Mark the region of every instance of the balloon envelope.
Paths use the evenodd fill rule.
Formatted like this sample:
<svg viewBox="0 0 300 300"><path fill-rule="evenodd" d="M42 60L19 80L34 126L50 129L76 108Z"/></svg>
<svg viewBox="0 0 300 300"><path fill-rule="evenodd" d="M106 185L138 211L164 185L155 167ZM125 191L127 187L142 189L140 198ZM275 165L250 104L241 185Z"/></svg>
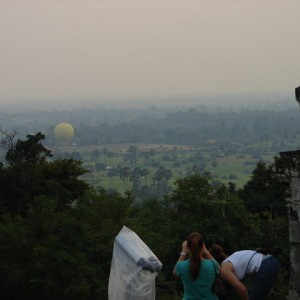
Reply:
<svg viewBox="0 0 300 300"><path fill-rule="evenodd" d="M57 125L56 125L54 129L54 135L57 141L62 142L66 142L72 139L74 135L74 129L72 125L68 123L61 123Z"/></svg>

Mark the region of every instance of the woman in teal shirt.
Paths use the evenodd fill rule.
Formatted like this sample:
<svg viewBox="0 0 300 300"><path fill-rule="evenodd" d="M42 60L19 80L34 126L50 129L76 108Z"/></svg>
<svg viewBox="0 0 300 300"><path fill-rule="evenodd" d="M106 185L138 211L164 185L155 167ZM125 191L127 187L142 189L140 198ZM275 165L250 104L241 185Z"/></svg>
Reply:
<svg viewBox="0 0 300 300"><path fill-rule="evenodd" d="M219 265L213 258L213 257L206 248L201 233L194 232L188 235L187 240L182 243L182 251L173 271L174 276L182 281L184 289L184 293L183 300L217 300L218 298L214 292L212 287L218 272L219 272ZM189 259L185 259L187 255L189 255Z"/></svg>

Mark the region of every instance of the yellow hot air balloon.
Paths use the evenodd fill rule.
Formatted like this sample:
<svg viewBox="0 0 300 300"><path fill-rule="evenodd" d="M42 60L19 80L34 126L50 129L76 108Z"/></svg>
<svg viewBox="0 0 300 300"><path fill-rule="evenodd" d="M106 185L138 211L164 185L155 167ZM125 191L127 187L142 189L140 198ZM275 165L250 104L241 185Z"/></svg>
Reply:
<svg viewBox="0 0 300 300"><path fill-rule="evenodd" d="M59 123L61 124L57 124L54 129L54 135L57 141L63 143L70 141L73 138L74 134L74 129L72 125L68 123Z"/></svg>

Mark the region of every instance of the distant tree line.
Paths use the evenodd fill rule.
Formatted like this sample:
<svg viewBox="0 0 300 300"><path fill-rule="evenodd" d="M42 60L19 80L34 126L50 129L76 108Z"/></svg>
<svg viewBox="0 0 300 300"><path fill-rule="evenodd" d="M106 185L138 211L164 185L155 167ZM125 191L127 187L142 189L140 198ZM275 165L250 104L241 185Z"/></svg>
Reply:
<svg viewBox="0 0 300 300"><path fill-rule="evenodd" d="M177 107L171 108L161 108L157 107L141 108L136 107L131 109L121 108L108 109L103 107L85 108L69 111L50 111L13 113L5 112L0 112L2 126L15 129L24 139L28 132L42 131L47 135L46 144L53 148L56 144L53 132L55 125L63 120L72 124L75 129L75 135L72 142L81 145L93 145L117 143L144 143L190 145L197 146L205 144L209 141L217 141L217 147L223 146L228 153L237 151L242 145L244 149L258 143L269 142L274 152L292 150L298 145L294 143L300 138L299 121L300 123L299 111L297 106L289 108L289 105L282 105L281 109L276 109L276 105L272 101L268 107L229 110L223 107L212 109L203 105L192 108Z"/></svg>
<svg viewBox="0 0 300 300"><path fill-rule="evenodd" d="M183 111L170 112L163 116L159 117L153 116L146 118L142 117L118 123L107 120L103 124L103 120L95 118L92 124L87 119L85 123L77 125L77 135L75 139L76 143L83 145L91 144L124 143L146 143L188 145L198 146L205 144L210 140L215 140L220 145L224 145L230 152L230 149L234 150L233 144L237 143L246 147L254 143L259 143L269 141L272 143L275 151L282 150L288 145L296 140L300 137L299 125L300 121L299 112L295 110L285 111L271 111L248 110L236 112L229 112L215 111L211 112L192 109Z"/></svg>

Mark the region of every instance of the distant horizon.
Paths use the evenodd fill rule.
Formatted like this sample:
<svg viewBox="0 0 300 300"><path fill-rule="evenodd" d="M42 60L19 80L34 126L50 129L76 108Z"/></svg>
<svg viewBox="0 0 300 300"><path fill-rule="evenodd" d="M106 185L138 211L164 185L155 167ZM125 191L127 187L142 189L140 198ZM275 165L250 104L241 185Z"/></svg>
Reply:
<svg viewBox="0 0 300 300"><path fill-rule="evenodd" d="M240 91L234 92L224 92L205 93L193 94L189 93L183 94L136 94L120 96L116 95L76 96L67 96L69 97L59 96L29 97L0 99L0 104L17 105L39 104L44 105L49 101L56 103L60 103L62 102L70 104L85 101L89 103L102 104L108 104L118 102L123 103L121 102L129 101L129 103L137 103L141 101L146 101L146 103L153 101L160 101L165 99L172 100L186 99L187 100L196 100L205 101L205 99L209 99L209 105L212 99L219 99L223 97L227 98L231 97L238 102L244 97L251 98L255 101L260 101L260 97L264 98L273 96L280 97L288 96L294 99L295 97L295 88L299 85L293 85L290 90L261 91L252 91L244 92Z"/></svg>
<svg viewBox="0 0 300 300"><path fill-rule="evenodd" d="M51 109L64 110L98 107L103 106L109 108L137 108L153 106L164 107L189 107L203 105L210 107L213 106L228 106L237 105L240 107L255 107L259 105L271 103L289 103L293 106L297 107L299 106L295 99L294 90L287 93L283 92L257 93L237 93L197 95L172 95L168 96L164 95L150 96L120 97L102 97L97 99L96 97L79 97L75 99L65 98L59 98L27 99L19 99L2 104L2 109L17 110Z"/></svg>

